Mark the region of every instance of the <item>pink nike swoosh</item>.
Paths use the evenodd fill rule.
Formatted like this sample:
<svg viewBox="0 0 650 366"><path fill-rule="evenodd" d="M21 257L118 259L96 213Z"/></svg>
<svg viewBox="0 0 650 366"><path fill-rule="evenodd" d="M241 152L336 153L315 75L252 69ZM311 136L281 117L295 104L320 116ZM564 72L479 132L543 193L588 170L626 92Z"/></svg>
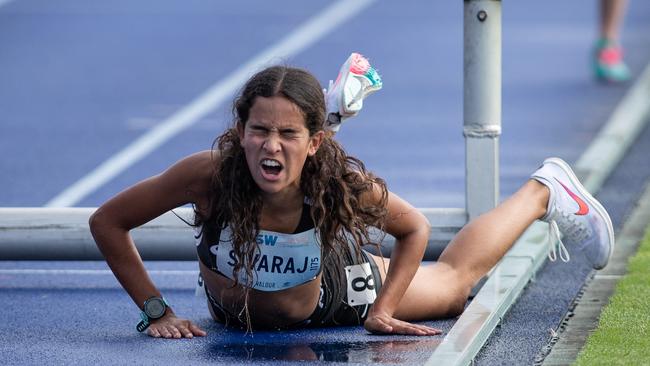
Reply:
<svg viewBox="0 0 650 366"><path fill-rule="evenodd" d="M587 204L578 196L574 193L572 191L556 178L555 179L566 191L573 200L578 204L579 208L579 210L574 214L577 215L585 215L589 212L589 208Z"/></svg>

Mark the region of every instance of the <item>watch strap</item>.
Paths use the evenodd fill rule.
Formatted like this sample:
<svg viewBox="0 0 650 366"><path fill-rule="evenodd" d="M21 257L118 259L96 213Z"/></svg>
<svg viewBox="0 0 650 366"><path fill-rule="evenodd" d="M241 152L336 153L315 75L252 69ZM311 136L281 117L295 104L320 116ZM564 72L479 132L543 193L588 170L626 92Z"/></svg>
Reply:
<svg viewBox="0 0 650 366"><path fill-rule="evenodd" d="M138 332L142 332L146 330L150 325L152 319L148 316L144 310L142 310L140 314L141 320L136 326L136 328ZM148 301L153 298L160 298L162 301L165 307L165 313L167 309L170 306L166 299L162 296L161 297L153 296L145 301L145 305L147 300ZM164 317L164 312L163 315ZM155 318L158 319L160 318Z"/></svg>
<svg viewBox="0 0 650 366"><path fill-rule="evenodd" d="M150 323L147 318L147 320L143 319L136 325L136 328L138 332L142 332L148 328L150 324ZM144 316L146 316L145 314Z"/></svg>

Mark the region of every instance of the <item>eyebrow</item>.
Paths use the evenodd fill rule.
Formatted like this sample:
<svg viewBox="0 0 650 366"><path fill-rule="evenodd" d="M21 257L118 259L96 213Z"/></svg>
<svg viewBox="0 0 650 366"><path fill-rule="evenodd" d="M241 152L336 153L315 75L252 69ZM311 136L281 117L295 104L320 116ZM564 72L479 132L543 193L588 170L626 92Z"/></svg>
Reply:
<svg viewBox="0 0 650 366"><path fill-rule="evenodd" d="M272 127L268 127L265 123L257 121L249 121L249 125L254 129L260 129L271 130L274 128ZM275 128L280 132L299 132L299 128L298 128L291 126L284 127L280 126L281 127Z"/></svg>

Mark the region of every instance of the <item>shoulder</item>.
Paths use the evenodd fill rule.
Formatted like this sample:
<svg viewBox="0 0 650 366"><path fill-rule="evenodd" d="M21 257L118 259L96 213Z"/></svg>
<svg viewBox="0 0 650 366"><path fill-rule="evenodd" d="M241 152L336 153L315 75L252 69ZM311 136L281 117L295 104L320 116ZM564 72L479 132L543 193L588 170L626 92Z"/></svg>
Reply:
<svg viewBox="0 0 650 366"><path fill-rule="evenodd" d="M355 172L355 181L360 182L364 189L359 196L359 201L361 205L365 206L369 205L374 206L385 206L387 202L386 201L390 192L388 190L384 181L376 176L362 173L363 172Z"/></svg>
<svg viewBox="0 0 650 366"><path fill-rule="evenodd" d="M185 180L201 182L207 179L210 179L215 169L215 164L219 164L219 156L217 151L205 150L185 157L178 161L166 170L163 175L179 178L183 178Z"/></svg>
<svg viewBox="0 0 650 366"><path fill-rule="evenodd" d="M214 165L218 159L214 160L210 151L205 151L188 156L180 160L161 173L146 179L126 189L110 199L97 210L94 216L110 217L112 221L121 227L129 229L139 226L172 209L190 203L194 204L198 207L204 207L209 199L210 185Z"/></svg>
<svg viewBox="0 0 650 366"><path fill-rule="evenodd" d="M186 193L192 196L195 203L199 203L205 199L209 193L213 176L216 169L220 161L220 154L216 151L210 150L206 150L188 156L181 159L170 167L160 175L161 179L168 182L185 187Z"/></svg>
<svg viewBox="0 0 650 366"><path fill-rule="evenodd" d="M218 151L208 150L198 152L183 158L173 165L171 166L169 170L181 172L197 178L207 176L205 175L211 176L216 164L218 164L220 160L220 156Z"/></svg>

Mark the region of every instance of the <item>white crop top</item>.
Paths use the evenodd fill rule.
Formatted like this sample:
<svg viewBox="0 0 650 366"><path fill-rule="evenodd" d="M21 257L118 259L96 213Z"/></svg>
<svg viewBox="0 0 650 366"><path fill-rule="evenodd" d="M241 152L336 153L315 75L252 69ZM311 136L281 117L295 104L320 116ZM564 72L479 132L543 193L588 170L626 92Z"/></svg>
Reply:
<svg viewBox="0 0 650 366"><path fill-rule="evenodd" d="M316 230L312 228L302 232L290 234L261 230L256 239L257 249L253 262L253 279L251 288L263 291L278 291L297 286L315 279L321 271L321 248ZM228 226L221 231L218 240L207 245L214 266L213 270L233 280L235 280L233 270L237 261L232 244L232 232ZM239 273L239 283L248 284L246 272L242 267ZM199 256L205 264L209 265L204 259L199 249ZM202 238L198 238L197 246L201 246Z"/></svg>

